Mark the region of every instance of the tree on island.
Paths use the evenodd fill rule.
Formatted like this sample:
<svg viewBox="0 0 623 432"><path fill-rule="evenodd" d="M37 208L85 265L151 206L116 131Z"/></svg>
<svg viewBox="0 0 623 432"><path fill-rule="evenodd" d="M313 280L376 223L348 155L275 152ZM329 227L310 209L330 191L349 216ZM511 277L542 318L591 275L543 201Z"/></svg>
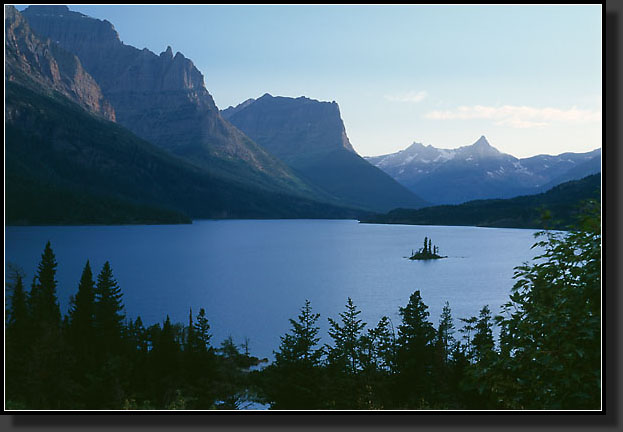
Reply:
<svg viewBox="0 0 623 432"><path fill-rule="evenodd" d="M423 260L447 258L443 256L440 256L438 247L432 244L432 240L425 236L424 242L424 246L415 253L412 253L412 256L408 259L415 260Z"/></svg>

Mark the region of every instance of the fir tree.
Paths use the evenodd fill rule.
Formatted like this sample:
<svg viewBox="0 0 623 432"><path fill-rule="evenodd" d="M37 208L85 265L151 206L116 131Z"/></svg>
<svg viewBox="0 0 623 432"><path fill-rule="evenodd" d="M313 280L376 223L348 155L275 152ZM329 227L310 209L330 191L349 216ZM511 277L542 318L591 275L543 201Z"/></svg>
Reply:
<svg viewBox="0 0 623 432"><path fill-rule="evenodd" d="M33 284L30 295L30 307L33 319L39 328L39 332L59 329L61 321L61 316L56 293L57 286L56 275L57 262L49 241L48 241L43 252Z"/></svg>
<svg viewBox="0 0 623 432"><path fill-rule="evenodd" d="M487 304L481 310L477 321L475 327L476 332L475 332L472 343L474 354L474 360L477 362L482 362L489 358L493 354L494 348L494 343L492 329L492 319L491 312Z"/></svg>
<svg viewBox="0 0 623 432"><path fill-rule="evenodd" d="M205 309L201 308L196 318L196 322L193 329L193 337L196 343L197 350L204 352L210 350L210 344L211 334L209 333L210 327L206 314Z"/></svg>
<svg viewBox="0 0 623 432"><path fill-rule="evenodd" d="M316 323L320 315L312 312L310 300L306 300L296 321L290 318L291 329L289 333L281 337L281 341L278 352L275 352L276 364L279 365L295 363L299 365L318 366L322 355L322 349L315 348L320 339L318 336L319 328Z"/></svg>
<svg viewBox="0 0 623 432"><path fill-rule="evenodd" d="M107 260L98 276L95 291L95 327L99 340L99 345L103 348L105 352L111 353L119 350L123 336L124 308L122 301L122 293L118 284L113 275L110 264Z"/></svg>
<svg viewBox="0 0 623 432"><path fill-rule="evenodd" d="M441 351L442 361L447 364L450 358L451 353L453 350L455 342L454 333L454 326L449 303L446 301L444 305L440 319L439 325L437 330L436 343L439 347Z"/></svg>
<svg viewBox="0 0 623 432"><path fill-rule="evenodd" d="M431 388L431 370L433 362L433 353L432 346L435 335L435 330L433 326L428 320L429 315L428 308L422 300L419 289L411 295L407 306L398 310L402 318L402 322L398 329L398 337L397 341L398 349L398 368L400 375L400 396L402 400L408 402L411 408L420 408L422 399L426 397Z"/></svg>
<svg viewBox="0 0 623 432"><path fill-rule="evenodd" d="M328 362L332 365L336 366L346 372L352 374L356 374L360 368L361 359L360 358L361 347L360 342L362 331L366 324L357 316L361 313L353 303L349 296L346 306L346 311L339 314L341 319L341 324L330 318L328 318L330 325L329 335L334 340L334 346L328 347Z"/></svg>
<svg viewBox="0 0 623 432"><path fill-rule="evenodd" d="M73 345L79 349L83 349L95 343L95 284L89 261L87 261L83 270L79 284L77 294L70 301L70 308L68 318L68 323L70 338Z"/></svg>

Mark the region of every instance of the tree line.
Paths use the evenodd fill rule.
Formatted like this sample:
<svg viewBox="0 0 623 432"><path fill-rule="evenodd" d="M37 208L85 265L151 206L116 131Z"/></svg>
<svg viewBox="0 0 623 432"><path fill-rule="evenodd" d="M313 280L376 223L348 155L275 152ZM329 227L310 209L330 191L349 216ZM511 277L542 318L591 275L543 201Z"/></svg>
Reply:
<svg viewBox="0 0 623 432"><path fill-rule="evenodd" d="M329 318L328 344L320 345L318 315L307 300L274 352L275 360L266 366L245 347L228 338L217 347L212 345L209 321L203 308L195 316L190 310L188 324L172 323L167 315L163 323L145 327L138 316L134 321L126 319L121 290L107 261L95 279L87 260L75 295L71 299L68 313L62 318L56 296L56 260L49 242L46 246L29 291L25 290L22 272L10 271L6 332L6 397L8 409L241 409L251 402L261 402L275 409L324 410L341 409L600 409L601 403L601 225L598 202L590 204L576 230L568 232L539 232L537 244L543 251L534 261L515 268L515 284L500 314L494 316L487 305L474 317L460 319L462 326L457 328L447 301L435 327L419 290L413 291L406 306L399 308L400 322L395 326L386 315L371 328L358 317L361 313L350 297L338 319ZM496 343L493 334L495 325L500 333Z"/></svg>

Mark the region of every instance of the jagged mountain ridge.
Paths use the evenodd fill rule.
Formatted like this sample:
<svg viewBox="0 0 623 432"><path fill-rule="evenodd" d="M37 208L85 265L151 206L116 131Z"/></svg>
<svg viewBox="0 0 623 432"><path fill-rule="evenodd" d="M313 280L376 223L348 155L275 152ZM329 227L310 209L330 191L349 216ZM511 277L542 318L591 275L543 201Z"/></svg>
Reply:
<svg viewBox="0 0 623 432"><path fill-rule="evenodd" d="M76 56L66 51L50 40L40 40L32 31L28 23L14 6L6 6L5 11L5 76L7 81L15 82L38 91L45 89L61 93L89 111L111 121L115 121L115 113L113 107L104 97L98 84L84 69ZM12 115L9 111L5 115Z"/></svg>
<svg viewBox="0 0 623 432"><path fill-rule="evenodd" d="M98 82L104 95L115 109L117 121L140 137L210 172L223 178L281 193L289 193L319 199L327 198L300 179L284 164L223 119L204 83L203 76L191 61L178 52L174 55L170 46L159 56L147 49L140 49L124 44L110 22L89 17L63 6L29 6L22 13L36 32L55 41L63 48L77 55L84 67Z"/></svg>
<svg viewBox="0 0 623 432"><path fill-rule="evenodd" d="M397 207L421 207L426 203L380 170L370 164L357 154L349 140L336 102L323 102L305 97L292 98L286 97L275 97L267 93L256 100L249 99L237 106L228 108L222 112L223 116L259 144L288 164L292 168L303 178L346 203L376 211L385 211Z"/></svg>
<svg viewBox="0 0 623 432"><path fill-rule="evenodd" d="M360 211L322 203L294 195L267 191L249 184L245 185L212 175L207 171L140 138L119 124L109 121L80 98L81 93L69 91L80 87L86 76L89 84L96 85L86 72L82 74L67 73L66 64L79 68L80 64L77 58L48 40L43 42L31 31L16 9L9 6L5 9L6 53L5 69L8 77L5 83L5 201L7 224L175 223L189 222L191 218L340 218L357 216ZM70 62L57 60L56 53L68 58Z"/></svg>
<svg viewBox="0 0 623 432"><path fill-rule="evenodd" d="M441 149L416 143L397 153L365 158L370 162L384 171L411 190L417 191L424 199L436 204L455 204L476 199L505 198L526 194L541 192L565 181L576 179L599 172L601 149L586 153L564 153L557 156L541 155L522 159L503 153L491 146L485 137L481 136L474 144L453 149Z"/></svg>

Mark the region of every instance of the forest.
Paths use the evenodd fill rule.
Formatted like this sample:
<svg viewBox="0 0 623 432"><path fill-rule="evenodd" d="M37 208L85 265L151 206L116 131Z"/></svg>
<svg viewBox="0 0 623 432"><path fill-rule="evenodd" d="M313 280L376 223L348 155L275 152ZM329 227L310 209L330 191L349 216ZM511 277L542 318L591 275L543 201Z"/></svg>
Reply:
<svg viewBox="0 0 623 432"><path fill-rule="evenodd" d="M202 307L189 312L188 323L172 323L167 315L161 324L145 326L140 318L128 319L123 304L123 293L108 261L95 276L88 260L66 316L61 314L56 291L56 257L48 241L29 290L25 287L24 272L10 265L7 272L5 338L5 410L184 410L243 409L261 404L280 410L598 410L601 406L601 229L599 202L589 201L574 230L565 232L539 231L535 243L543 252L531 262L515 267L515 282L508 300L498 315L484 305L477 316L453 319L451 306L446 302L435 326L416 284L407 304L398 310L401 321L395 326L387 316L371 327L358 318L361 312L349 297L339 317L329 319L328 344L320 345L319 315L306 300L274 351L274 361L261 360L249 353L248 344L238 345L230 337L216 346L211 339L209 318Z"/></svg>

